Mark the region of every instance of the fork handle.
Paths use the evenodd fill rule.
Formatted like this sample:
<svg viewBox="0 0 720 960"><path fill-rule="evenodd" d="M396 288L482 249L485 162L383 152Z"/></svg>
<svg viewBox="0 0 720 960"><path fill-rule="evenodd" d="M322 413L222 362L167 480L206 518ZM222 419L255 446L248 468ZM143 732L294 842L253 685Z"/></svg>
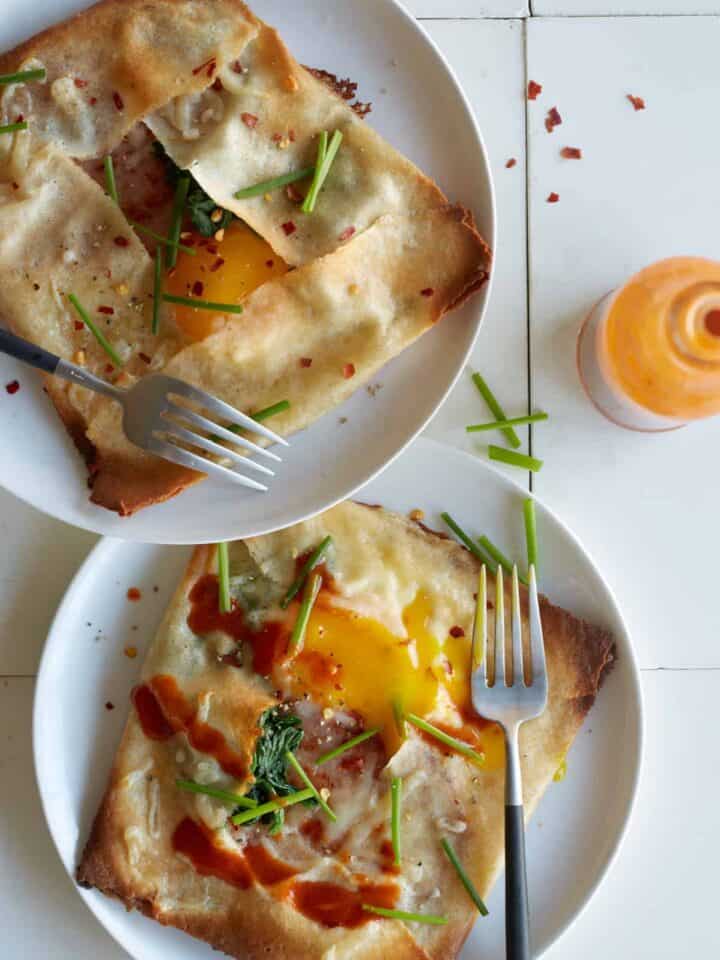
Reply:
<svg viewBox="0 0 720 960"><path fill-rule="evenodd" d="M524 813L522 805L505 805L505 898L506 920L506 960L531 960L529 937L529 916L526 871L524 825Z"/></svg>
<svg viewBox="0 0 720 960"><path fill-rule="evenodd" d="M28 341L5 329L0 329L0 351L36 368L51 374L55 373L61 358Z"/></svg>

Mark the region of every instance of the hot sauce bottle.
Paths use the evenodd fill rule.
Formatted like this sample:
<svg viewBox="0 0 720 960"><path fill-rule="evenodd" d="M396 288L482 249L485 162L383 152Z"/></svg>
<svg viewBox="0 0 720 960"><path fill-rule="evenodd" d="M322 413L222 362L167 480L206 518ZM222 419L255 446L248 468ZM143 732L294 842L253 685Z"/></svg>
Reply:
<svg viewBox="0 0 720 960"><path fill-rule="evenodd" d="M696 257L675 257L652 264L632 277L621 287L602 298L587 318L578 337L577 358L580 377L591 400L606 417L626 428L643 431L660 431L674 429L694 420L720 413L720 262Z"/></svg>

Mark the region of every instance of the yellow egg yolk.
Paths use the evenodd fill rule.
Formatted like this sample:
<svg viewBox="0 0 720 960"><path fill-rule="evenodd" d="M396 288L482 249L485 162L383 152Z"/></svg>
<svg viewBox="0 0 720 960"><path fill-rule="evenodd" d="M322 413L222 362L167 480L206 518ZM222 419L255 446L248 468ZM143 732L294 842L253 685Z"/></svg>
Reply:
<svg viewBox="0 0 720 960"><path fill-rule="evenodd" d="M203 237L198 233L182 241L196 250L195 256L179 250L175 268L169 272L165 284L165 291L175 296L192 297L220 303L237 304L265 282L286 273L289 267L272 249L269 244L241 221L235 220L225 229L222 241ZM230 315L218 312L177 305L175 314L178 325L191 339L200 340L222 328Z"/></svg>

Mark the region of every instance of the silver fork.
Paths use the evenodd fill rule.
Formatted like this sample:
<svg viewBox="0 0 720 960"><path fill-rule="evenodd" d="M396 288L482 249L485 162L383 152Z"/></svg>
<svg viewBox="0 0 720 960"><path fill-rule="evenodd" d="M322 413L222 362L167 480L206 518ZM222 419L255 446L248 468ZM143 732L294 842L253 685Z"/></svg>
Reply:
<svg viewBox="0 0 720 960"><path fill-rule="evenodd" d="M177 397L250 432L285 446L287 440L225 402L178 379L160 374L152 374L142 378L129 389L119 388L94 375L84 368L69 362L4 329L0 329L0 350L34 367L109 397L122 405L123 413L123 429L128 439L140 448L187 468L208 474L213 474L258 491L267 491L267 486L231 468L184 449L178 443L188 444L229 460L234 467L242 467L270 477L275 476L272 469L240 454L189 428L197 428L274 462L283 462L277 454L209 419L173 399Z"/></svg>
<svg viewBox="0 0 720 960"><path fill-rule="evenodd" d="M506 960L530 960L529 921L525 852L523 799L518 734L521 724L540 715L546 709L548 690L546 664L535 569L530 565L528 593L530 671L526 670L522 639L522 623L517 566L512 567L512 591L511 664L506 663L504 583L502 567L498 567L496 575L495 630L491 669L488 645L486 568L483 564L480 574L477 606L472 641L471 695L474 709L485 718L496 722L504 729L506 750L505 815L505 876Z"/></svg>

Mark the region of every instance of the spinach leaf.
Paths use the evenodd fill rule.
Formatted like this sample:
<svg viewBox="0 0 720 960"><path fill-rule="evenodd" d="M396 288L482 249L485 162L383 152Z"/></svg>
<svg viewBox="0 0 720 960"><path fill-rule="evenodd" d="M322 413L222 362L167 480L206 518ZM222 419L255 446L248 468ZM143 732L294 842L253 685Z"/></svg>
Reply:
<svg viewBox="0 0 720 960"><path fill-rule="evenodd" d="M192 224L204 237L211 237L217 230L226 228L234 218L233 213L220 207L204 190L190 174L191 179L187 197L186 208ZM162 144L157 140L152 143L156 154L163 162L165 166L165 173L168 183L174 186L181 173L190 171L182 171L166 152ZM212 222L211 215L217 208L222 211L222 218L216 222Z"/></svg>

